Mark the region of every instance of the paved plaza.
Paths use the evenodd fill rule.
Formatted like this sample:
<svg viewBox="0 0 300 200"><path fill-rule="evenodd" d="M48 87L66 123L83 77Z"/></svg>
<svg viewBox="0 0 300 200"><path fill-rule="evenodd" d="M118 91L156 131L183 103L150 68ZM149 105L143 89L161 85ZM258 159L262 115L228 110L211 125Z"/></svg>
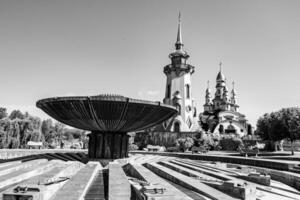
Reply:
<svg viewBox="0 0 300 200"><path fill-rule="evenodd" d="M259 199L263 200L272 199L300 199L300 174L296 169L300 165L300 161L285 160L262 158L248 158L236 156L230 156L224 153L217 155L212 152L208 155L192 154L187 153L183 154L163 155L158 153L146 154L142 152L134 152L129 154L129 158L117 159L111 162L88 161L86 151L73 151L46 150L39 152L39 150L21 150L16 158L1 159L0 170L0 199L10 199L14 196L32 196L33 200L38 199L44 200L51 199L63 200L76 199L113 199L117 200L136 199L220 199ZM223 158L227 158L226 162L220 162ZM262 167L270 164L274 167ZM27 187L26 192L21 190ZM16 193L18 187L20 191ZM4 151L1 151L2 156Z"/></svg>

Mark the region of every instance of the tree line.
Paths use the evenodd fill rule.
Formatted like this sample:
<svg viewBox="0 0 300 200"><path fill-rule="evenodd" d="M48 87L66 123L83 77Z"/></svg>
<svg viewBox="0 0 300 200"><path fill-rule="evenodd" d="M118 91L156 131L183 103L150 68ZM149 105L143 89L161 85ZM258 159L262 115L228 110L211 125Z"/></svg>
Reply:
<svg viewBox="0 0 300 200"><path fill-rule="evenodd" d="M19 110L14 110L10 113L8 113L6 108L0 106L0 148L27 148L28 141L43 142L43 146L46 148L53 148L59 145L65 141L72 141L73 139L77 139L85 144L87 139L85 131L77 129L69 129L63 124L59 122L54 122L50 119L41 120L43 119L31 115L27 112L23 113Z"/></svg>

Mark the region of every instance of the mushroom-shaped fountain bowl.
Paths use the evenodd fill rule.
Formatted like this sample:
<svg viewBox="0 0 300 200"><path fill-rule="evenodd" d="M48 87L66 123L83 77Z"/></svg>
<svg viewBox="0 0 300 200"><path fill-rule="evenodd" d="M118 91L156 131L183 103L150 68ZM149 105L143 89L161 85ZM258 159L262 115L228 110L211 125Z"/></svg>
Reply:
<svg viewBox="0 0 300 200"><path fill-rule="evenodd" d="M91 131L89 135L89 157L93 159L110 159L123 158L128 156L128 132L138 131L150 128L165 121L176 114L177 110L172 106L163 104L159 102L155 102L133 99L118 95L100 95L96 96L87 96L59 97L49 98L40 100L36 103L37 107L41 109L55 119L67 125L81 129Z"/></svg>

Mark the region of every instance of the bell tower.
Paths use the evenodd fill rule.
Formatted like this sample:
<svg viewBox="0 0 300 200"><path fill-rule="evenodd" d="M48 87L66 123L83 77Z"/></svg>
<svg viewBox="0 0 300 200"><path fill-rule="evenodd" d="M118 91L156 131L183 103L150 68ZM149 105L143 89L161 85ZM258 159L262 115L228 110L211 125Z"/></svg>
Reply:
<svg viewBox="0 0 300 200"><path fill-rule="evenodd" d="M184 45L182 41L181 26L181 17L179 12L178 24L177 39L175 44L175 48L174 52L170 53L169 57L172 63L164 67L164 72L167 78L166 83L166 88L165 97L163 101L165 103L177 107L179 113L177 117L179 125L180 131L190 131L193 124L193 117L196 116L196 109L192 97L191 88L191 76L194 72L194 66L187 64L187 60L189 56L186 51L182 50ZM176 124L176 131L178 128L178 124Z"/></svg>

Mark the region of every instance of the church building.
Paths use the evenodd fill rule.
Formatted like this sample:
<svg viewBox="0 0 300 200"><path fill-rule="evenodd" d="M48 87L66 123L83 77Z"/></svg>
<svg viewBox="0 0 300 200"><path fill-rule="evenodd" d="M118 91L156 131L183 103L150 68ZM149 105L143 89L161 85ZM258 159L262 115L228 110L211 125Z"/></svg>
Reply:
<svg viewBox="0 0 300 200"><path fill-rule="evenodd" d="M204 130L209 131L214 133L229 134L233 134L243 136L251 133L251 125L247 123L247 121L244 115L238 112L239 106L237 103L237 97L236 92L234 86L234 81L232 84L232 89L230 93L227 86L226 79L222 71L222 63L220 63L220 70L216 78L216 89L215 94L213 100L209 85L209 81L206 91L205 97L204 112L200 114L200 122Z"/></svg>

